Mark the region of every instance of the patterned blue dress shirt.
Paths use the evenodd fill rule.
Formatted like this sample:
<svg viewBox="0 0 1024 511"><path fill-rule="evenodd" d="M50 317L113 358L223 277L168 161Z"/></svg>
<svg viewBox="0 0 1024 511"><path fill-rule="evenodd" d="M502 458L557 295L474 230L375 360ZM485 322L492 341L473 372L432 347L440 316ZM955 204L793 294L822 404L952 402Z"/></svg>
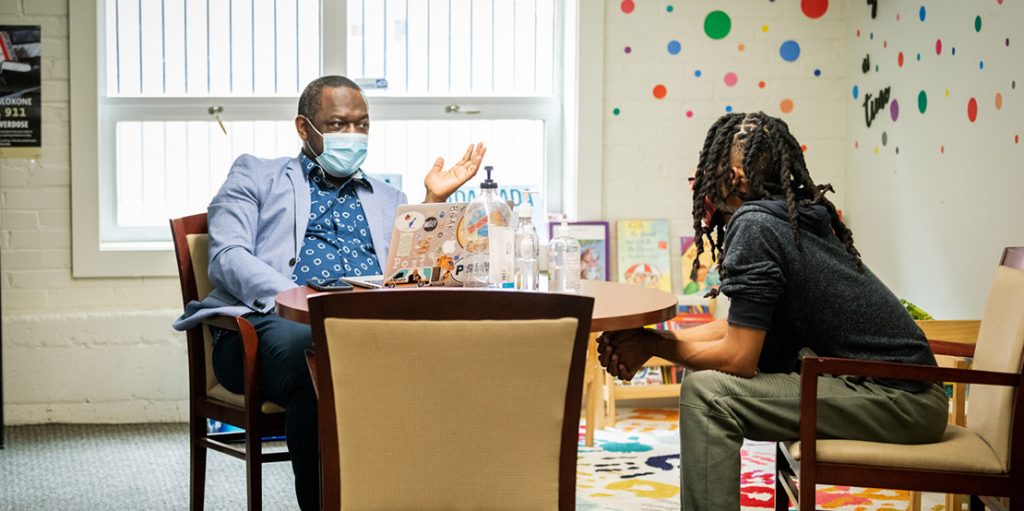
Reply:
<svg viewBox="0 0 1024 511"><path fill-rule="evenodd" d="M338 187L333 186L325 180L323 170L303 153L301 160L304 172L310 181L311 203L309 220L300 252L293 271L292 280L301 286L311 279L330 280L340 277L382 274L362 205L356 193L356 186L364 186L372 190L372 186L360 170Z"/></svg>

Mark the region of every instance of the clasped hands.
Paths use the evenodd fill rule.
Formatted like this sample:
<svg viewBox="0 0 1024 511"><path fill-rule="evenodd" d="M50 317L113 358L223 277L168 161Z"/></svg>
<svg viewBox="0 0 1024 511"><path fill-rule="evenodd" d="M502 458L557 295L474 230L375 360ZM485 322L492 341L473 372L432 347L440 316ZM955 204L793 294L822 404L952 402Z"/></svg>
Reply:
<svg viewBox="0 0 1024 511"><path fill-rule="evenodd" d="M653 331L645 328L606 332L597 339L597 349L599 361L609 374L625 381L631 380L636 373L654 354L654 345L663 338Z"/></svg>

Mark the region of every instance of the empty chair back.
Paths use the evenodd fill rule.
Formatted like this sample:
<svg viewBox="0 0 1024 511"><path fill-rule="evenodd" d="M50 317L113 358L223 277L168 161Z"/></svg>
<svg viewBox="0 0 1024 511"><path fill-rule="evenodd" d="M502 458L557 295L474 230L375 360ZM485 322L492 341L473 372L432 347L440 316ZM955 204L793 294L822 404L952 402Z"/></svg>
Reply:
<svg viewBox="0 0 1024 511"><path fill-rule="evenodd" d="M978 370L1017 373L1021 373L1024 354L1024 267L999 266L987 300L979 332L973 367ZM1013 405L1014 393L1021 389L981 385L971 385L969 401L968 427L986 441L996 454L1004 469L1009 471L1011 429L1014 409Z"/></svg>
<svg viewBox="0 0 1024 511"><path fill-rule="evenodd" d="M324 509L339 509L337 498L340 492L340 509L574 509L576 451L585 350L593 299L579 296L492 291L448 290L399 290L325 295L310 298L324 470Z"/></svg>

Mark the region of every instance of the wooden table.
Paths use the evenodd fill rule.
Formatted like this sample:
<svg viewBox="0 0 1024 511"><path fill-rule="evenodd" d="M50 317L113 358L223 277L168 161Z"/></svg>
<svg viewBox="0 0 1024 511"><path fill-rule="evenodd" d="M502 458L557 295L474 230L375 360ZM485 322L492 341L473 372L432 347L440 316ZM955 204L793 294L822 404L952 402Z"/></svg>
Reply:
<svg viewBox="0 0 1024 511"><path fill-rule="evenodd" d="M583 280L581 294L595 298L591 327L592 332L587 354L586 372L584 380L584 396L586 412L586 445L592 446L595 427L601 427L597 422L603 420L604 413L596 413L602 401L603 382L602 377L604 370L598 363L595 340L600 332L635 328L669 320L677 314L677 299L673 294L653 288L645 288L613 282ZM286 319L309 324L308 297L319 292L308 287L302 286L283 291L276 296L277 313ZM356 288L351 292L403 292L416 291L416 288L396 289L368 289ZM429 292L429 289L420 289L419 292Z"/></svg>

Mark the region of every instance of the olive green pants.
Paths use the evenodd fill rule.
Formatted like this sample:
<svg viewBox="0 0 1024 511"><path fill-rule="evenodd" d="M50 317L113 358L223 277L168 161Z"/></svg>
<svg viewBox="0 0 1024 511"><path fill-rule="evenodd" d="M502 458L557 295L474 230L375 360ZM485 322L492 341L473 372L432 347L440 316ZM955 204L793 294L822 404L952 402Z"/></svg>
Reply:
<svg viewBox="0 0 1024 511"><path fill-rule="evenodd" d="M760 441L780 441L795 440L799 437L800 391L799 374L759 374L751 379L708 370L689 373L683 380L680 399L681 473L681 504L684 511L732 511L740 509L740 452L744 439ZM818 383L818 414L817 429L819 438L836 438L910 444L937 442L944 432L948 410L947 396L941 386L935 384L917 394L886 386L869 379L859 381L853 378L821 376Z"/></svg>

